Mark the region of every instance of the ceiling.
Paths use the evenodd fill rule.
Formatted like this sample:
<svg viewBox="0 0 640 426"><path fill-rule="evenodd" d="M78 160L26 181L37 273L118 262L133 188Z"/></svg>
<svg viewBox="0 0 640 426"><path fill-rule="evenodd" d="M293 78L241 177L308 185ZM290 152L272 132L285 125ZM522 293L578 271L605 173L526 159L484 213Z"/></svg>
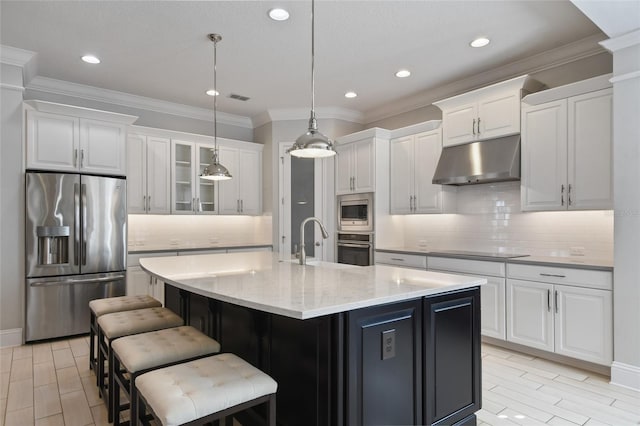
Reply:
<svg viewBox="0 0 640 426"><path fill-rule="evenodd" d="M213 100L203 92L213 87L213 45L207 38L207 33L216 32L224 37L218 45L218 89L223 95L218 100L218 110L251 118L272 109L310 108L310 23L311 1L14 1L1 0L1 44L37 52L37 75L202 108L212 108ZM316 4L316 106L345 108L367 114L397 100L600 33L599 29L571 3L563 0L489 1L340 1L318 0ZM276 6L288 9L291 16L288 21L276 22L267 17L268 10ZM487 36L493 41L486 48L474 49L467 44L477 36ZM80 57L89 52L101 57L102 64L91 65L81 62ZM403 67L412 71L410 78L400 79L393 74ZM229 99L231 93L249 96L248 102ZM346 100L343 93L356 90L358 97Z"/></svg>

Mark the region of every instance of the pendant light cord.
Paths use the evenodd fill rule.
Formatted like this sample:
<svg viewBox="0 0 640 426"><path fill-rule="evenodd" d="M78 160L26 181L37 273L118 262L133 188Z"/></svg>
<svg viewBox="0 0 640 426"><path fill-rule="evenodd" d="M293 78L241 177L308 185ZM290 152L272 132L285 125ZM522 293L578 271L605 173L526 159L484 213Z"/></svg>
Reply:
<svg viewBox="0 0 640 426"><path fill-rule="evenodd" d="M312 0L311 11L311 65L311 106L311 113L309 127L311 129L317 129L317 125L315 111L315 70L314 66L315 58L315 21L314 17L315 7L315 0Z"/></svg>
<svg viewBox="0 0 640 426"><path fill-rule="evenodd" d="M217 140L217 99L218 95L217 86L217 44L218 40L214 38L214 67L213 65L214 73L214 131L214 153L216 156L218 151Z"/></svg>

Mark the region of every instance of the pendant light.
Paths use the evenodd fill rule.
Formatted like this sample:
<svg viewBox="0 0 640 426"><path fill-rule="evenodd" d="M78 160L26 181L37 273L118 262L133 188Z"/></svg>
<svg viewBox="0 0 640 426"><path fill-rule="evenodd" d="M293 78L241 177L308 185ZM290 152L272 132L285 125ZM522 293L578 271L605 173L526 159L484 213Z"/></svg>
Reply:
<svg viewBox="0 0 640 426"><path fill-rule="evenodd" d="M333 144L325 135L318 131L315 110L315 83L314 60L315 54L314 31L314 0L312 0L311 27L311 110L308 131L296 139L294 145L286 151L293 156L305 158L320 158L332 156L336 154Z"/></svg>
<svg viewBox="0 0 640 426"><path fill-rule="evenodd" d="M214 93L214 148L212 151L212 155L211 164L204 168L200 176L201 179L217 181L215 180L230 180L232 177L227 168L220 164L218 158L217 129L217 96L218 96L216 75L217 63L217 43L223 38L218 34L209 34L208 37L214 44L214 63L213 67Z"/></svg>

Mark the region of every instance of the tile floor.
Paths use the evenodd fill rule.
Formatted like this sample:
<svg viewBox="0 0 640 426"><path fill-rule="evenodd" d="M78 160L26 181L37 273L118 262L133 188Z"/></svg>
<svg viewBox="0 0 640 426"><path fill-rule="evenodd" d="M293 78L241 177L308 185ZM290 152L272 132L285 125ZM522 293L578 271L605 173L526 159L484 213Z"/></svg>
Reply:
<svg viewBox="0 0 640 426"><path fill-rule="evenodd" d="M589 426L608 425L623 426L640 424L640 392L610 385L606 377L523 354L483 344L483 409L476 414L480 425L582 425ZM88 336L71 339L0 349L0 426L91 425L107 425L105 404L98 396L94 374L88 368Z"/></svg>

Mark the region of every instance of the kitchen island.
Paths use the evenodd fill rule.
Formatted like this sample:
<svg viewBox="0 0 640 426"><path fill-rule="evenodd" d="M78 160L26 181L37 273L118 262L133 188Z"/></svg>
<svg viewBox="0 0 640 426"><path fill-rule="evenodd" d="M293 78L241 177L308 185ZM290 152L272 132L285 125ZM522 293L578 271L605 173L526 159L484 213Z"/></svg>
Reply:
<svg viewBox="0 0 640 426"><path fill-rule="evenodd" d="M180 314L186 322L220 341L223 351L237 354L272 376L278 382L277 407L278 425L434 424L475 424L475 413L480 407L480 287L485 279L384 266L361 267L309 260L306 266L279 260L276 253L251 252L140 259L141 268L165 283L165 305Z"/></svg>

